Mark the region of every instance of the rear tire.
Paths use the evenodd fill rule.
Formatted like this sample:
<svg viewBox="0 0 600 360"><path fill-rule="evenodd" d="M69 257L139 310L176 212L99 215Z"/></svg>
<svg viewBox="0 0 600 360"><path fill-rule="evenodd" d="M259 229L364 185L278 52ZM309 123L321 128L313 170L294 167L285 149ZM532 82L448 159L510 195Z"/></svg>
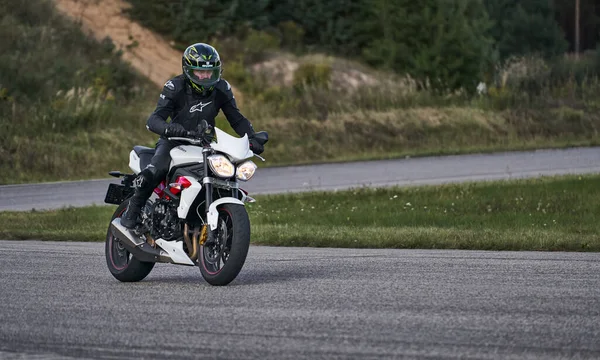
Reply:
<svg viewBox="0 0 600 360"><path fill-rule="evenodd" d="M249 248L250 242L250 221L246 210L243 205L227 203L217 208L219 214L218 223L216 231L217 244L208 247L204 246L200 247L198 263L203 278L211 285L220 286L226 285L235 279L241 270L245 262Z"/></svg>
<svg viewBox="0 0 600 360"><path fill-rule="evenodd" d="M118 239L112 235L109 223L105 245L105 255L109 271L116 279L122 282L135 282L143 280L151 271L156 263L150 262L142 262L137 259L123 247ZM129 200L126 200L118 207L111 218L111 222L116 218L121 217L127 207Z"/></svg>

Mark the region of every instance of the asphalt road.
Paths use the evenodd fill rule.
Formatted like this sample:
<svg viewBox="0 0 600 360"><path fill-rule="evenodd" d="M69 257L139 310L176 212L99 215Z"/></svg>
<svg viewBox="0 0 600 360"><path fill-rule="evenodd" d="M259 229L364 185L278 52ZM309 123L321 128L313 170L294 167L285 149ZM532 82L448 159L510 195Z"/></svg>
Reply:
<svg viewBox="0 0 600 360"><path fill-rule="evenodd" d="M103 253L103 244L20 241L0 241L0 359L109 358L187 359L192 358L255 359L314 359L431 358L526 359L600 358L600 254L582 253L320 249L251 247L246 265L236 280L226 287L212 287L203 280L197 268L158 264L147 279L138 283L120 283L108 273Z"/></svg>
<svg viewBox="0 0 600 360"><path fill-rule="evenodd" d="M404 159L366 162L358 162L258 169L256 176L242 186L252 194L261 194L318 190L332 190L366 186L414 185L483 180L492 180L578 173L600 173L600 147L559 150L542 150L526 152L516 152ZM109 183L119 181L114 179L23 185L0 186L0 211L13 210L49 209L67 206L83 206L102 203Z"/></svg>
<svg viewBox="0 0 600 360"><path fill-rule="evenodd" d="M158 264L148 278L140 283L124 284L112 278L106 267L102 244L0 241L0 359L140 358L307 359L433 358L524 359L600 358L600 254L574 253L323 249L252 247L246 265L236 280L227 287L212 287L203 281L197 268ZM440 157L264 169L245 187L253 193L343 189L348 187L429 184L475 180L490 180L559 174L600 172L600 148ZM101 204L109 179L80 182L0 186L0 210L25 210Z"/></svg>

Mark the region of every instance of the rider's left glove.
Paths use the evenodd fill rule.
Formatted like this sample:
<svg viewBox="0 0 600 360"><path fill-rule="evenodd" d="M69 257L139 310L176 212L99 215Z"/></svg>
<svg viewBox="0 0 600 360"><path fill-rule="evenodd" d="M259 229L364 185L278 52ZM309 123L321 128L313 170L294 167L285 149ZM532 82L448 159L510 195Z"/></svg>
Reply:
<svg viewBox="0 0 600 360"><path fill-rule="evenodd" d="M264 146L257 141L256 139L252 138L250 138L249 141L250 145L250 149L256 154L261 154L264 150Z"/></svg>

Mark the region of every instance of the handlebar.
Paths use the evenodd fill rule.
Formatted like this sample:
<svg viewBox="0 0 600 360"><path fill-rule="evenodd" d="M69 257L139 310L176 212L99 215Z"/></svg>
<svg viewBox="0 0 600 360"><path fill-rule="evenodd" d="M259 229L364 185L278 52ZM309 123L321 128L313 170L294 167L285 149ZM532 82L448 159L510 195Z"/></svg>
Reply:
<svg viewBox="0 0 600 360"><path fill-rule="evenodd" d="M188 142L194 145L198 145L209 146L211 142L212 138L212 126L207 124L201 128L199 126L199 131L187 131L186 136L184 137L168 137L167 140L183 141Z"/></svg>
<svg viewBox="0 0 600 360"><path fill-rule="evenodd" d="M185 141L195 145L199 145L203 144L203 143L202 139L197 139L190 137L168 137L167 139L171 141Z"/></svg>

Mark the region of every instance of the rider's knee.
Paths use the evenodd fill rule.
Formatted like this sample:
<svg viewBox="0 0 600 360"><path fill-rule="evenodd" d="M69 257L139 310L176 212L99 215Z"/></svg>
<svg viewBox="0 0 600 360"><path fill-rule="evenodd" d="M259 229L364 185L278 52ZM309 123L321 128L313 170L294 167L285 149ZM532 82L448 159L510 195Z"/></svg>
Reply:
<svg viewBox="0 0 600 360"><path fill-rule="evenodd" d="M150 165L140 172L134 181L133 185L142 191L146 190L150 190L157 186L156 181L160 182L159 177L158 170L152 165Z"/></svg>

